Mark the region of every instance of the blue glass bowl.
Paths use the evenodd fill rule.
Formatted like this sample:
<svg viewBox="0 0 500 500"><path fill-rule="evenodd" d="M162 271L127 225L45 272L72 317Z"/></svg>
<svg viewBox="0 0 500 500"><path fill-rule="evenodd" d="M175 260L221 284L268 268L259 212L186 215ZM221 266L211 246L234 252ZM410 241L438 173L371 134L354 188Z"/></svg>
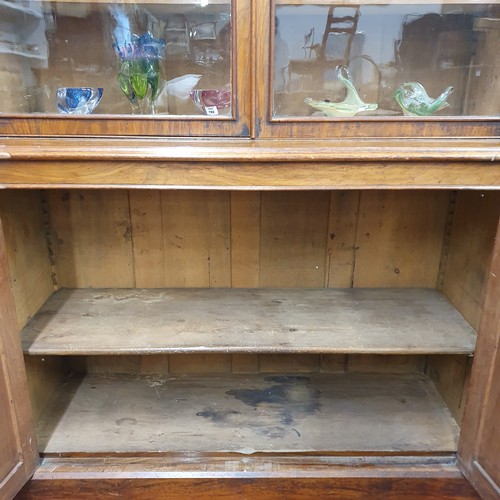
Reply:
<svg viewBox="0 0 500 500"><path fill-rule="evenodd" d="M60 112L66 114L78 114L76 115L90 114L98 106L103 94L103 88L77 87L64 87L57 89L57 107Z"/></svg>

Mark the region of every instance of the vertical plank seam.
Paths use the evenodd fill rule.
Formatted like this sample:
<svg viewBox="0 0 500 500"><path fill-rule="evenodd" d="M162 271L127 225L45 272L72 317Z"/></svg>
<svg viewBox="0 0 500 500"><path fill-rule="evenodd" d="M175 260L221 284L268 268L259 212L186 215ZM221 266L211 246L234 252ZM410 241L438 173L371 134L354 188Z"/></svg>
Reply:
<svg viewBox="0 0 500 500"><path fill-rule="evenodd" d="M258 255L258 287L261 288L262 286L262 264L261 260L262 254L262 229L263 207L263 195L262 190L259 194L259 233L258 238L259 236L258 250L259 254Z"/></svg>
<svg viewBox="0 0 500 500"><path fill-rule="evenodd" d="M50 219L49 204L46 190L40 190L41 197L42 213L44 229L44 233L47 247L48 257L49 262L51 267L51 279L53 284L54 290L58 291L59 287L57 275L57 267L55 259L55 255L53 249L52 227L51 226Z"/></svg>
<svg viewBox="0 0 500 500"><path fill-rule="evenodd" d="M128 222L130 230L131 245L132 257L132 265L133 287L136 288L136 257L135 253L136 251L135 247L134 232L132 214L131 204L130 189L128 189L127 192L128 216Z"/></svg>
<svg viewBox="0 0 500 500"><path fill-rule="evenodd" d="M257 22L256 9L252 0L250 0L248 7L250 11L250 19L251 25L250 30L250 71L251 75L250 82L251 80L250 89L250 122L249 126L250 130L250 139L254 139L259 136L260 131L257 125L257 98L256 94L257 84L257 64L258 64L256 51L256 26L258 26Z"/></svg>
<svg viewBox="0 0 500 500"><path fill-rule="evenodd" d="M233 270L233 213L234 195L234 191L230 191L229 210L229 279L230 287L234 289Z"/></svg>
<svg viewBox="0 0 500 500"><path fill-rule="evenodd" d="M451 235L453 227L453 220L454 218L457 200L457 191L452 191L450 195L447 215L446 215L444 231L439 265L436 282L436 290L442 291L444 284L445 275L448 262L449 253L449 249L451 241Z"/></svg>
<svg viewBox="0 0 500 500"><path fill-rule="evenodd" d="M324 287L329 289L330 285L330 281L331 259L331 249L329 245L329 231L331 227L332 213L332 202L333 192L331 189L330 193L328 207L328 212L326 233L325 252L325 266Z"/></svg>
<svg viewBox="0 0 500 500"><path fill-rule="evenodd" d="M262 232L263 202L263 193L261 190L259 193L259 221L258 236L259 240L258 245L258 287L261 288L261 276L262 264L261 260L262 252ZM257 372L261 374L261 354L257 354Z"/></svg>
<svg viewBox="0 0 500 500"><path fill-rule="evenodd" d="M361 202L362 192L358 190L358 199L356 212L355 225L355 229L354 234L355 234L353 247L352 254L352 268L351 273L350 288L354 288L355 281L355 277L357 254L358 250L359 224L360 216Z"/></svg>
<svg viewBox="0 0 500 500"><path fill-rule="evenodd" d="M205 237L207 253L207 280L208 288L213 288L212 281L211 256L213 252L213 247L214 243L213 238L213 230L207 235L206 233ZM207 226L210 227L210 222L214 219L212 215L213 205L213 196L211 196L211 192L204 192L203 194L207 208L206 213L208 215Z"/></svg>
<svg viewBox="0 0 500 500"><path fill-rule="evenodd" d="M166 262L167 260L165 254L165 245L164 222L164 195L165 191L161 190L158 192L159 198L160 218L161 240L161 245L162 267L162 280L163 286L165 286L167 273L166 272Z"/></svg>

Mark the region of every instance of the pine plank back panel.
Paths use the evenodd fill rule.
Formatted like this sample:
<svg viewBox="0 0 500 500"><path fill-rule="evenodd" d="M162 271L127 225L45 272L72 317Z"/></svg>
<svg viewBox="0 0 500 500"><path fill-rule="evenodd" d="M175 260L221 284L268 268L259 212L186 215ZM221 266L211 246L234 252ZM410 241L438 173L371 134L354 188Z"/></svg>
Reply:
<svg viewBox="0 0 500 500"><path fill-rule="evenodd" d="M49 213L59 286L134 286L142 287L211 286L222 287L231 286L231 279L239 287L264 286L304 287L347 286L354 280L354 286L436 286L448 201L448 192L362 192L360 201L357 192L269 192L257 193L174 191L130 191L130 199L124 190L49 192Z"/></svg>
<svg viewBox="0 0 500 500"><path fill-rule="evenodd" d="M326 247L330 196L328 192L267 192L262 194L260 287L324 287L325 281Z"/></svg>
<svg viewBox="0 0 500 500"><path fill-rule="evenodd" d="M354 282L354 287L370 287L383 286L406 287L413 286L434 288L437 281L449 195L447 192L397 191L364 191L361 196L357 233Z"/></svg>
<svg viewBox="0 0 500 500"><path fill-rule="evenodd" d="M117 287L134 287L131 221L127 191L112 190L79 191L51 190L48 194L48 203L51 231L52 250L54 255L57 282L59 287L100 287L111 282Z"/></svg>

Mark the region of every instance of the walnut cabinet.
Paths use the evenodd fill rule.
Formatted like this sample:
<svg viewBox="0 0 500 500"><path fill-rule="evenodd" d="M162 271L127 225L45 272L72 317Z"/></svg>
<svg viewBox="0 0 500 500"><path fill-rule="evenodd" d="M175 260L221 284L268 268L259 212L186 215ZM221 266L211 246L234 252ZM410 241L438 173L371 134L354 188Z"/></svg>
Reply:
<svg viewBox="0 0 500 500"><path fill-rule="evenodd" d="M189 1L111 4L96 2L0 2L0 91L12 96L0 106L0 498L41 498L368 498L498 498L500 490L499 435L500 165L498 90L498 5L473 2L339 2L283 0ZM417 82L433 97L449 83L453 90L438 109L422 112L393 98Z"/></svg>

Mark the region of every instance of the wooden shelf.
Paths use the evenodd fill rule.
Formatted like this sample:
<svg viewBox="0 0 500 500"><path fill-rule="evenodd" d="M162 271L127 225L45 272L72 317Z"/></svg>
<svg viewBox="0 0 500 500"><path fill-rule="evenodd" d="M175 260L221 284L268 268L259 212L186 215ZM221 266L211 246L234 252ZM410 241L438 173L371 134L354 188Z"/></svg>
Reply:
<svg viewBox="0 0 500 500"><path fill-rule="evenodd" d="M22 341L25 353L36 355L148 354L201 352L318 353L426 354L452 353L467 354L474 352L476 333L442 294L430 289L131 289L62 289L51 297L23 330Z"/></svg>
<svg viewBox="0 0 500 500"><path fill-rule="evenodd" d="M231 452L248 454L256 452L411 452L422 453L451 452L456 450L460 430L430 381L424 374L392 375L345 373L332 375L321 374L297 376L277 375L179 377L173 378L138 377L127 375L89 375L72 379L59 388L37 426L38 441L41 452L46 454L172 452Z"/></svg>

